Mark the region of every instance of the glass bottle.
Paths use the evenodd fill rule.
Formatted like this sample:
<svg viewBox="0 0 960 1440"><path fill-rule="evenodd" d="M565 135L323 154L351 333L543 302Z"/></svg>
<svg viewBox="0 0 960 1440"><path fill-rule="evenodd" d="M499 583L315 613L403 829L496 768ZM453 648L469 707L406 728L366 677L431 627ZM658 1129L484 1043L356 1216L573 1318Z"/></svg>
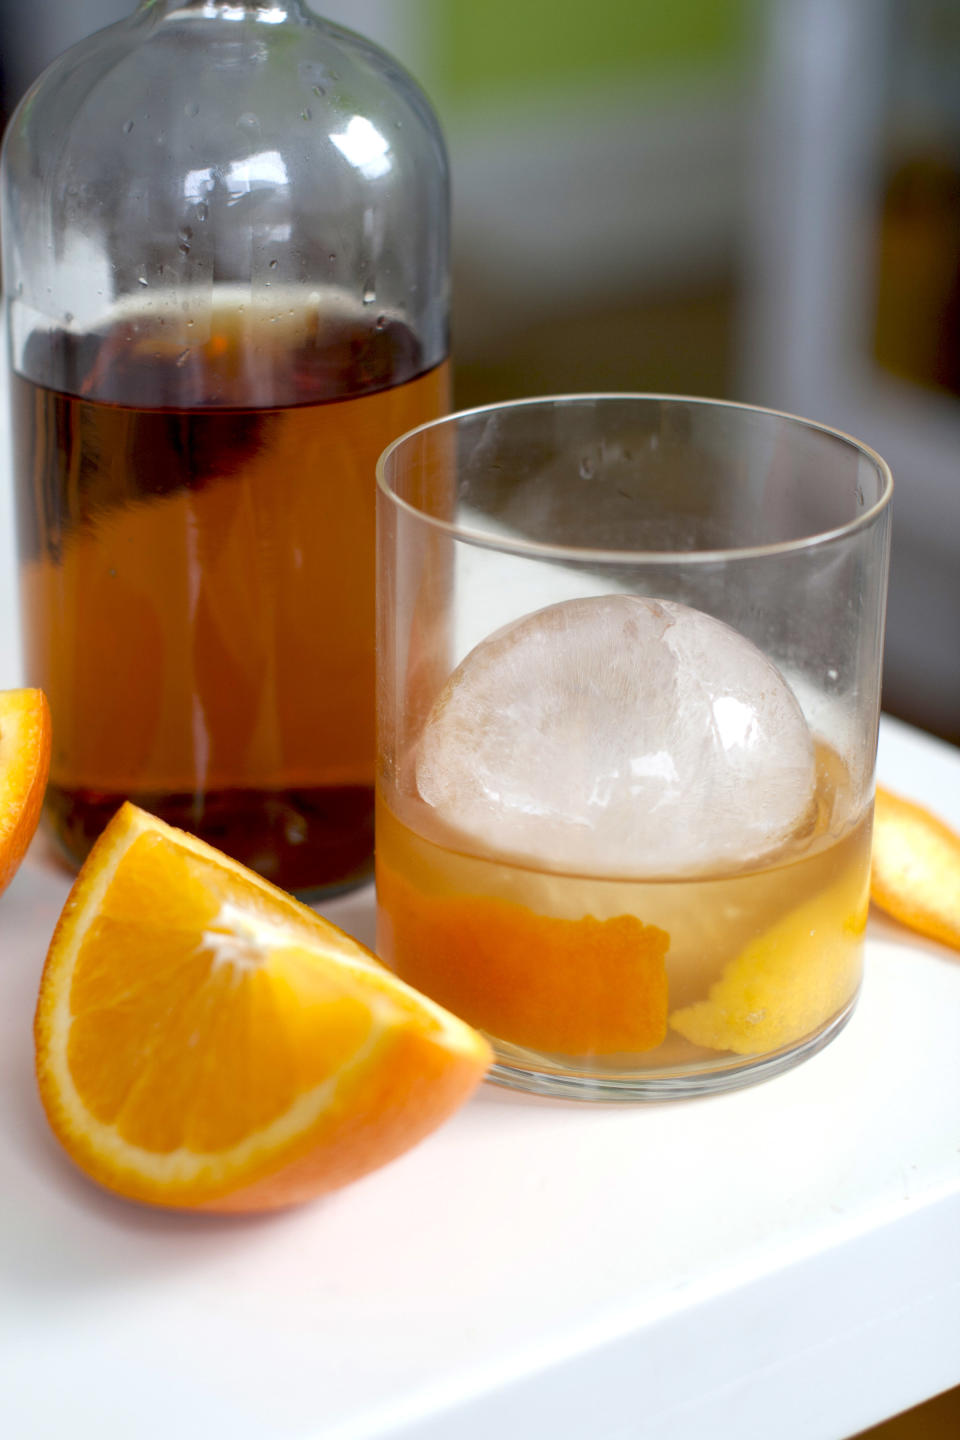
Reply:
<svg viewBox="0 0 960 1440"><path fill-rule="evenodd" d="M2 159L3 263L10 332L18 522L27 680L48 691L55 732L47 815L68 858L77 863L125 797L205 838L284 887L306 895L343 887L369 874L373 839L375 458L392 438L448 409L448 175L442 136L426 98L399 64L365 39L308 13L298 0L144 0L131 17L71 49L45 72L10 120Z"/></svg>

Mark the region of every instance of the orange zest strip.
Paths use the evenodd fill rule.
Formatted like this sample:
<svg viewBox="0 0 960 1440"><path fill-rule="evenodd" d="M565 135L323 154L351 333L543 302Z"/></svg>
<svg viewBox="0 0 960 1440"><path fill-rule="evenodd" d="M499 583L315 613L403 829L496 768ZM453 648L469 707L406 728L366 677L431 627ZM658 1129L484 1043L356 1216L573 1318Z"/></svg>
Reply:
<svg viewBox="0 0 960 1440"><path fill-rule="evenodd" d="M576 920L547 917L507 900L477 896L445 897L424 894L381 863L377 879L386 951L397 974L473 1025L498 1038L521 1047L570 1056L641 1052L656 1048L666 1035L668 995L665 961L670 935L627 914L601 921L589 915Z"/></svg>
<svg viewBox="0 0 960 1440"><path fill-rule="evenodd" d="M819 1030L853 1000L861 979L863 939L867 921L868 900L865 867L858 863L849 867L832 886L780 916L768 929L757 936L729 963L704 998L671 1014L670 1026L694 1044L744 1055L771 1053L795 1044Z"/></svg>
<svg viewBox="0 0 960 1440"><path fill-rule="evenodd" d="M871 874L871 899L881 909L905 925L930 938L960 950L960 835L927 809L878 787L876 795Z"/></svg>

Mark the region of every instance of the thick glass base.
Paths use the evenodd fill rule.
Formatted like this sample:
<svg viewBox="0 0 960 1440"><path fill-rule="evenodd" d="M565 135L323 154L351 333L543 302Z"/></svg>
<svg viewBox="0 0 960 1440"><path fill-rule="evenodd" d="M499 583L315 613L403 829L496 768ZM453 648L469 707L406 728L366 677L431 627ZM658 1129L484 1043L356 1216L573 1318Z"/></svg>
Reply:
<svg viewBox="0 0 960 1440"><path fill-rule="evenodd" d="M128 795L49 785L44 806L48 827L71 865L80 866L100 833L126 798L175 827L189 831L282 888L308 901L330 896L368 881L373 871L373 789L362 786L279 790L229 789L198 794L133 793Z"/></svg>
<svg viewBox="0 0 960 1440"><path fill-rule="evenodd" d="M550 1097L595 1102L657 1102L692 1098L744 1088L784 1073L819 1051L833 1039L849 1020L857 1003L855 994L846 1007L829 1021L798 1044L770 1054L755 1057L729 1056L691 1065L643 1070L599 1072L595 1069L552 1068L538 1060L528 1066L521 1061L521 1052L492 1040L497 1057L486 1078L491 1082L508 1088Z"/></svg>

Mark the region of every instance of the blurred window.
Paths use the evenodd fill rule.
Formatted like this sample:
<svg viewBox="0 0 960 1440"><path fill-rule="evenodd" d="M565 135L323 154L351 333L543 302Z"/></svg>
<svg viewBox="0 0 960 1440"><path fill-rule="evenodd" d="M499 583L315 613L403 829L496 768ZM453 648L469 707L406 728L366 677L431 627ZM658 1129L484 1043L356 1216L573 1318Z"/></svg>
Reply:
<svg viewBox="0 0 960 1440"><path fill-rule="evenodd" d="M960 7L955 0L913 0L893 7L886 79L886 102L881 145L879 232L875 286L874 351L877 362L886 370L908 381L960 395Z"/></svg>

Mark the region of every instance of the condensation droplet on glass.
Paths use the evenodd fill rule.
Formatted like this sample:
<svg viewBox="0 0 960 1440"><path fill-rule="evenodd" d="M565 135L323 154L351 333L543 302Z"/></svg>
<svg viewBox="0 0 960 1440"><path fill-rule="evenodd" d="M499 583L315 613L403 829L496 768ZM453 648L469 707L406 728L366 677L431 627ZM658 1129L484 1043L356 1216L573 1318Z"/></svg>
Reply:
<svg viewBox="0 0 960 1440"><path fill-rule="evenodd" d="M196 101L190 101L184 106L185 114L190 118L194 118L199 114L200 106Z"/></svg>
<svg viewBox="0 0 960 1440"><path fill-rule="evenodd" d="M147 287L149 282L145 276L138 276L138 281L139 285L143 287Z"/></svg>
<svg viewBox="0 0 960 1440"><path fill-rule="evenodd" d="M259 130L260 124L258 117L253 112L245 112L239 116L236 122L236 127L247 130Z"/></svg>
<svg viewBox="0 0 960 1440"><path fill-rule="evenodd" d="M275 258L270 260L269 265L269 269L274 269L277 267L278 263L277 259Z"/></svg>
<svg viewBox="0 0 960 1440"><path fill-rule="evenodd" d="M186 349L179 354L176 361L177 368L182 368L188 361L191 353L189 349Z"/></svg>
<svg viewBox="0 0 960 1440"><path fill-rule="evenodd" d="M827 676L829 680L835 682L839 677L839 672L835 667L830 667L827 671Z"/></svg>
<svg viewBox="0 0 960 1440"><path fill-rule="evenodd" d="M189 255L191 248L189 242L185 240L178 241L178 250L184 255Z"/></svg>
<svg viewBox="0 0 960 1440"><path fill-rule="evenodd" d="M308 121L312 119L312 111L308 108L304 108L300 113L300 118L305 121Z"/></svg>
<svg viewBox="0 0 960 1440"><path fill-rule="evenodd" d="M65 323L69 325L73 322L74 316L72 312L66 311L64 315L64 319Z"/></svg>
<svg viewBox="0 0 960 1440"><path fill-rule="evenodd" d="M592 479L594 475L594 466L590 458L585 456L580 458L579 467L579 471L580 477L586 480Z"/></svg>
<svg viewBox="0 0 960 1440"><path fill-rule="evenodd" d="M201 200L199 205L197 207L197 219L202 221L206 219L209 212L207 208L207 204L205 200Z"/></svg>
<svg viewBox="0 0 960 1440"><path fill-rule="evenodd" d="M336 255L333 251L328 254L328 259L330 263L336 262Z"/></svg>
<svg viewBox="0 0 960 1440"><path fill-rule="evenodd" d="M385 330L387 323L387 319L385 315L382 314L377 317L375 324L375 328L379 331Z"/></svg>
<svg viewBox="0 0 960 1440"><path fill-rule="evenodd" d="M364 305L370 305L376 300L376 293L375 288L370 281L366 283L362 297Z"/></svg>
<svg viewBox="0 0 960 1440"><path fill-rule="evenodd" d="M128 119L123 125L122 130L125 135L129 135L134 129L134 122L132 119Z"/></svg>
<svg viewBox="0 0 960 1440"><path fill-rule="evenodd" d="M856 495L857 503L862 506L865 502L863 489L861 485L857 483L856 490Z"/></svg>
<svg viewBox="0 0 960 1440"><path fill-rule="evenodd" d="M318 85L314 85L312 88L315 95L319 97L323 97L326 92L322 86Z"/></svg>

